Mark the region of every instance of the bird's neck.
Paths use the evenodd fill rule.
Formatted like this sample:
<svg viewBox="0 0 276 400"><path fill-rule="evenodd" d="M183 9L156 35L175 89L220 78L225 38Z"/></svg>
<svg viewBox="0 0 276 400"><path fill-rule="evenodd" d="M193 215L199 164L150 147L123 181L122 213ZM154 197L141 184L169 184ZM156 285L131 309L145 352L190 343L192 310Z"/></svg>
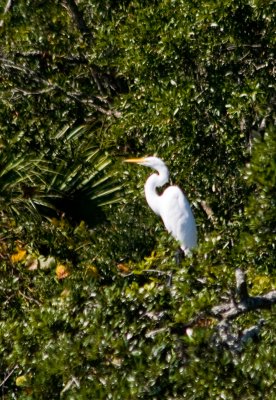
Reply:
<svg viewBox="0 0 276 400"><path fill-rule="evenodd" d="M145 187L145 194L148 204L154 212L158 215L160 215L160 195L157 193L156 188L162 186L169 181L169 173L167 169L168 168L166 168L158 170L159 174L154 174L149 177L146 182Z"/></svg>

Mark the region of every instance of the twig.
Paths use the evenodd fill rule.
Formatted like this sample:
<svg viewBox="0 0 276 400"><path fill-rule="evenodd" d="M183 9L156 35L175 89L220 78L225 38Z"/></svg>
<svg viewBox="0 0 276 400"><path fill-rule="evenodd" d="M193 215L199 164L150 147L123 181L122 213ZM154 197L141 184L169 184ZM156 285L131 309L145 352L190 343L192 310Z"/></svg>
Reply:
<svg viewBox="0 0 276 400"><path fill-rule="evenodd" d="M135 276L140 276L146 274L155 274L159 276L165 275L166 276L170 276L170 273L166 271L163 271L155 269L144 269L146 270L138 271L140 272L135 271L125 274L120 274L124 277Z"/></svg>
<svg viewBox="0 0 276 400"><path fill-rule="evenodd" d="M4 9L3 14L4 15L8 13L11 9L13 5L13 0L7 0L7 2ZM0 20L0 27L2 27L4 23L4 21L2 20Z"/></svg>
<svg viewBox="0 0 276 400"><path fill-rule="evenodd" d="M37 300L31 297L24 294L23 292L19 291L19 294L27 300L31 302L33 302L37 304L39 306L41 306L41 302L40 302Z"/></svg>
<svg viewBox="0 0 276 400"><path fill-rule="evenodd" d="M231 45L227 46L226 50L233 50L237 48L261 48L262 46L262 44L252 44L254 45L246 44L241 44L237 45Z"/></svg>
<svg viewBox="0 0 276 400"><path fill-rule="evenodd" d="M214 213L210 206L208 205L206 201L202 200L201 202L200 200L200 204L203 209L207 215L210 220L214 223L215 222L215 218Z"/></svg>
<svg viewBox="0 0 276 400"><path fill-rule="evenodd" d="M63 389L60 393L61 395L70 389L73 385L78 388L80 388L80 383L79 381L76 377L72 376L70 380L67 383Z"/></svg>
<svg viewBox="0 0 276 400"><path fill-rule="evenodd" d="M17 93L17 92L21 93L26 96L40 95L41 94L47 93L55 89L52 87L49 88L47 88L39 90L31 91L20 88L16 88L12 90L13 93Z"/></svg>
<svg viewBox="0 0 276 400"><path fill-rule="evenodd" d="M4 379L0 384L0 387L2 387L9 378L18 367L18 365L15 365L13 368Z"/></svg>

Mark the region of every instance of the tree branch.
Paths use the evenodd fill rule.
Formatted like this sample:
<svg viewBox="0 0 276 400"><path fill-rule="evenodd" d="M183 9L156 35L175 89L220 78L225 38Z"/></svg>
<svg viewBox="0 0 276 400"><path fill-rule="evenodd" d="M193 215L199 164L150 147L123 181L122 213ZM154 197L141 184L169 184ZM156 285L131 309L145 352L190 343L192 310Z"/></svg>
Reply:
<svg viewBox="0 0 276 400"><path fill-rule="evenodd" d="M171 332L182 335L188 328L192 328L198 326L205 326L214 325L214 317L220 319L219 323L215 327L216 332L213 336L213 339L216 345L222 345L226 347L230 350L236 352L242 351L245 344L250 340L257 340L260 332L265 322L262 318L257 324L242 331L236 332L231 322L235 318L242 314L259 309L269 309L272 305L276 304L276 290L271 291L261 296L250 296L248 293L245 275L241 269L237 269L235 272L236 282L236 293L231 295L231 297L228 302L215 306L209 311L205 311L196 315L196 317L186 323L174 323L171 328Z"/></svg>
<svg viewBox="0 0 276 400"><path fill-rule="evenodd" d="M248 293L247 288L247 284L245 279L245 275L243 271L241 269L237 269L235 272L236 282L236 288L237 294L241 301L242 302L247 300L249 296Z"/></svg>
<svg viewBox="0 0 276 400"><path fill-rule="evenodd" d="M213 340L216 346L224 346L234 353L241 352L246 344L251 340L258 340L260 332L265 322L263 319L260 319L257 324L241 331L234 327L230 321L242 314L259 309L269 309L272 305L276 303L276 289L264 295L260 296L250 296L247 289L247 285L244 271L238 268L235 272L236 284L236 299L233 294L228 303L224 303L214 307L211 310L211 314L220 320L216 327L216 331L213 336Z"/></svg>
<svg viewBox="0 0 276 400"><path fill-rule="evenodd" d="M71 92L57 84L43 78L39 74L32 70L17 64L5 58L1 57L0 60L4 68L23 72L27 76L40 85L44 86L34 91L26 90L21 88L17 88L13 89L13 93L20 92L25 95L43 94L47 91L55 90L61 92L65 96L69 98L90 108L96 109L100 113L111 116L112 115L118 118L122 115L115 110L107 109L95 103L95 101L99 101L106 104L106 100L97 96L90 96L89 98L85 98L81 92Z"/></svg>
<svg viewBox="0 0 276 400"><path fill-rule="evenodd" d="M229 301L228 303L224 303L220 305L213 307L211 311L212 315L213 315L224 320L228 320L233 319L242 314L259 309L268 309L274 304L276 304L276 290L271 291L265 295L259 296L251 296L248 294L246 281L244 272L240 269L236 269L236 291L239 298L238 302Z"/></svg>
<svg viewBox="0 0 276 400"><path fill-rule="evenodd" d="M16 57L39 59L49 58L52 62L53 56L51 52L47 52L39 50L31 50L29 51L19 51L9 52L8 55L14 57ZM96 66L90 64L87 59L83 56L72 55L68 56L59 54L54 54L54 59L58 61L66 62L68 64L84 65L88 65L93 68L96 68Z"/></svg>
<svg viewBox="0 0 276 400"><path fill-rule="evenodd" d="M55 54L53 55L49 52L34 50L30 51L18 51L8 53L13 57L11 58L18 57L33 59L38 59L41 61L46 60L48 64L48 62L54 62L57 66L60 63L66 63L66 65L82 65L88 68L92 78L94 82L102 96L105 96L105 91L107 88L109 95L112 91L116 92L121 89L122 81L114 77L111 72L107 72L95 64L93 64L83 55L67 55Z"/></svg>
<svg viewBox="0 0 276 400"><path fill-rule="evenodd" d="M15 365L8 373L4 379L0 384L0 386L1 388L10 377L18 367L18 365Z"/></svg>
<svg viewBox="0 0 276 400"><path fill-rule="evenodd" d="M13 0L7 0L7 2L4 9L3 14L4 15L8 13L11 9L13 5ZM0 27L2 27L4 23L4 21L2 20L0 20Z"/></svg>
<svg viewBox="0 0 276 400"><path fill-rule="evenodd" d="M263 319L260 319L257 324L246 329L242 331L238 332L233 331L233 328L229 321L223 320L217 325L216 329L216 333L213 337L213 339L217 345L222 345L226 347L231 351L235 353L237 352L241 352L246 344L250 341L257 341L259 338L260 332L265 322Z"/></svg>
<svg viewBox="0 0 276 400"><path fill-rule="evenodd" d="M201 202L200 200L200 204L202 208L207 215L208 219L210 219L214 224L215 222L215 218L214 213L210 206L208 205L206 201L202 200Z"/></svg>
<svg viewBox="0 0 276 400"><path fill-rule="evenodd" d="M91 41L93 38L92 34L85 21L82 13L79 9L75 1L73 0L62 0L62 5L68 10L72 17L78 29L82 34L83 36L87 38Z"/></svg>

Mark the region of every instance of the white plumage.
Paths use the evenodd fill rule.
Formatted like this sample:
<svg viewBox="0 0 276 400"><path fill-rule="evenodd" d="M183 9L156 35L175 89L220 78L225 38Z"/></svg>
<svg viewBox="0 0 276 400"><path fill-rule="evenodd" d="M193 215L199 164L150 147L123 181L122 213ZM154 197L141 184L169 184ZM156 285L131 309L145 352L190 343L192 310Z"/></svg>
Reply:
<svg viewBox="0 0 276 400"><path fill-rule="evenodd" d="M161 217L167 230L180 244L181 248L187 256L189 255L191 250L197 246L197 230L193 214L188 200L178 186L169 186L160 196L155 189L162 186L169 181L169 173L168 169L163 161L156 157L146 157L144 158L124 160L127 162L136 163L152 168L158 172L158 174L155 173L148 178L145 184L145 193L146 199L150 207L155 213Z"/></svg>

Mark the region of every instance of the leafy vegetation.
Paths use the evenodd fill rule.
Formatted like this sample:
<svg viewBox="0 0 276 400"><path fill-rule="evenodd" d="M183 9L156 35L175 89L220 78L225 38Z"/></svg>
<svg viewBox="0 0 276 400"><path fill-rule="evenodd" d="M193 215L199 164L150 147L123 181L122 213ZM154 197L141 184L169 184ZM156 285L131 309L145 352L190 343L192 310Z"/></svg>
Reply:
<svg viewBox="0 0 276 400"><path fill-rule="evenodd" d="M275 123L273 2L252 0L194 1L181 0L143 1L28 1L16 3L7 1L1 10L0 32L2 47L0 58L1 81L0 94L0 206L0 386L3 399L240 399L273 399L275 391L275 271ZM176 244L144 201L143 185L149 171L120 163L123 157L157 154L168 164L173 182L183 187L192 204L199 230L199 245L192 258L183 260L180 267L174 263Z"/></svg>

